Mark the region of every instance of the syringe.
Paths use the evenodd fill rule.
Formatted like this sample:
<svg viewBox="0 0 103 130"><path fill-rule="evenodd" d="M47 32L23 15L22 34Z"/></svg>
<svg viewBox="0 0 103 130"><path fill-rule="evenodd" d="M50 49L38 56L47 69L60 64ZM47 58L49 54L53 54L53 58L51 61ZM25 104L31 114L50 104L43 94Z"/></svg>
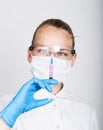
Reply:
<svg viewBox="0 0 103 130"><path fill-rule="evenodd" d="M52 56L50 60L49 71L49 79L53 79L53 60Z"/></svg>

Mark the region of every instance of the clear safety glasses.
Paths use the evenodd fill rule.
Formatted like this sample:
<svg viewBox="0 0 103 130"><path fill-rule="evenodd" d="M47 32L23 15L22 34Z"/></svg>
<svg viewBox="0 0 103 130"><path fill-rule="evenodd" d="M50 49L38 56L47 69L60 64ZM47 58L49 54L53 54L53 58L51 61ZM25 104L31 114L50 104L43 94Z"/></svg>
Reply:
<svg viewBox="0 0 103 130"><path fill-rule="evenodd" d="M70 59L73 55L74 53L75 55L75 50L70 49L66 47L62 48L61 48L58 46L54 46L52 49L46 46L42 45L40 45L36 46L32 47L34 46L30 46L29 50L30 49L31 52L32 50L32 53L35 57L35 55L38 56L54 56L61 59Z"/></svg>

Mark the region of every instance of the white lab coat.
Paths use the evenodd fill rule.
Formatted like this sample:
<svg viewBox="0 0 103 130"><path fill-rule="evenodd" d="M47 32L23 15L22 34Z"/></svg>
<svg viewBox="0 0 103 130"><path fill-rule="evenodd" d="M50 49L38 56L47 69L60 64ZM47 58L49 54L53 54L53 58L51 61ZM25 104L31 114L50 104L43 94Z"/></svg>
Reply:
<svg viewBox="0 0 103 130"><path fill-rule="evenodd" d="M88 103L81 99L77 97L72 94L68 93L67 94L64 88L63 89L63 90L58 93L54 98L54 101L44 106L34 109L19 116L15 123L13 128L11 129L14 130L98 130L98 126L97 122L96 115L94 108ZM4 102L7 97L5 99L3 97L2 100L4 99ZM0 101L0 104L2 104L2 101ZM5 106L4 104L2 105ZM9 99L11 99L10 97Z"/></svg>

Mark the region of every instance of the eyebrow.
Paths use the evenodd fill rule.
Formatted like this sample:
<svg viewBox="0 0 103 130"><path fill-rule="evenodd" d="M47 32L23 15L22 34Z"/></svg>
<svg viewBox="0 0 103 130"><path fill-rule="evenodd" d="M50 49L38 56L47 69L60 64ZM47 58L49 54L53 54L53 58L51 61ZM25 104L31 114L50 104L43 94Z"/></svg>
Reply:
<svg viewBox="0 0 103 130"><path fill-rule="evenodd" d="M72 47L71 47L67 45L64 47L64 46L59 49L61 50L72 50ZM43 44L36 43L35 45L34 43L34 47L40 47L38 46L44 47L48 47L49 49L49 47ZM38 45L37 46L37 44L38 44Z"/></svg>
<svg viewBox="0 0 103 130"><path fill-rule="evenodd" d="M34 47L42 46L45 47L45 45L36 43L35 45L34 43ZM37 46L37 44L38 44L38 45Z"/></svg>
<svg viewBox="0 0 103 130"><path fill-rule="evenodd" d="M73 49L71 49L67 48L69 49L65 48L61 48L60 51L71 51Z"/></svg>

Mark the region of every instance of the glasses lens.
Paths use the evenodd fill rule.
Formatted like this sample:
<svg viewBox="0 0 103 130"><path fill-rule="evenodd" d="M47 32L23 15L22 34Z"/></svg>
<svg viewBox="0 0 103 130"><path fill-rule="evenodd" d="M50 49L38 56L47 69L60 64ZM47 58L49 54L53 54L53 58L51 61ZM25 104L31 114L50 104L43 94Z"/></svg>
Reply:
<svg viewBox="0 0 103 130"><path fill-rule="evenodd" d="M60 46L58 50L56 49L55 51L55 48L51 49L49 47L45 46L37 46L35 47L34 47L33 51L33 55L44 56L50 56L51 54L56 57L62 59L68 59L72 56L71 51L71 50L67 48L61 49ZM52 52L52 50L53 50L53 51Z"/></svg>
<svg viewBox="0 0 103 130"><path fill-rule="evenodd" d="M33 51L35 55L46 56L50 55L49 54L49 50L48 47L42 46L37 46L39 47L34 47L34 50Z"/></svg>

